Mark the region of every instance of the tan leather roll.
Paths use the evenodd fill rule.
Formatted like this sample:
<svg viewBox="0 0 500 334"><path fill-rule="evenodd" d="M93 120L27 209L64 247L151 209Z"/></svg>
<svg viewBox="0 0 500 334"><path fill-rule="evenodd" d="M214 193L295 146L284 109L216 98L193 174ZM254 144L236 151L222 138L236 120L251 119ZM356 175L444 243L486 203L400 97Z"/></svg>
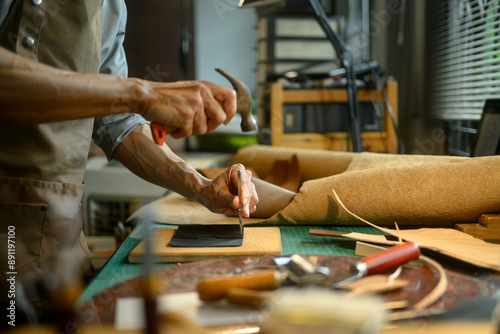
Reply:
<svg viewBox="0 0 500 334"><path fill-rule="evenodd" d="M365 219L380 225L394 226L394 221L403 226L448 226L463 222L476 222L481 213L500 212L500 160L500 156L473 158L447 156L399 155L363 152L359 153L297 149L263 146L251 146L239 150L236 156L236 160L255 169L261 175L268 175L275 160L289 159L295 154L298 158L303 183L298 194L289 205L269 219L257 224L274 225L364 225L341 208L333 197L333 188L348 209Z"/></svg>
<svg viewBox="0 0 500 334"><path fill-rule="evenodd" d="M333 188L347 208L359 216L376 224L394 226L395 221L401 226L448 226L462 222L476 222L481 213L500 212L500 156L476 158L410 156L390 156L382 157L364 153L359 155L360 162L353 160L352 165L344 173L305 182L292 202L277 214L262 223L273 225L366 225L351 216L339 206L333 196Z"/></svg>

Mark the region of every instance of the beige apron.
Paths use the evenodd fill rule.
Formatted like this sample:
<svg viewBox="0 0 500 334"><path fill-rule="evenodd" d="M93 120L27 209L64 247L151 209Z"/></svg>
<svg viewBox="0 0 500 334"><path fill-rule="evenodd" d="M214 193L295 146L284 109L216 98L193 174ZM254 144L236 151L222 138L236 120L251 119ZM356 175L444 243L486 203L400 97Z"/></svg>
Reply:
<svg viewBox="0 0 500 334"><path fill-rule="evenodd" d="M15 272L17 281L29 284L42 278L54 269L58 254L66 250L74 260L75 267L83 274L90 274L93 270L87 246L83 235L80 208L84 187L82 183L91 137L93 118L28 126L0 126L0 301L8 301L9 283L6 279ZM0 28L0 45L13 51L20 55L58 68L81 72L99 72L102 14L102 0L41 1L15 0L6 19ZM15 241L15 264L8 261L10 238ZM32 301L41 301L41 297L35 294Z"/></svg>

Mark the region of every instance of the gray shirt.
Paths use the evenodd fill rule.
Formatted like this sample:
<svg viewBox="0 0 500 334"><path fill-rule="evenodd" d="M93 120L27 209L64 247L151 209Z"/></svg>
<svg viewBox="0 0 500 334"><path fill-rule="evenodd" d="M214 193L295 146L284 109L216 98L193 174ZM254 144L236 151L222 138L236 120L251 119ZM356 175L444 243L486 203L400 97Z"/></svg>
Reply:
<svg viewBox="0 0 500 334"><path fill-rule="evenodd" d="M103 7L103 17L101 47L101 54L100 73L118 75L126 78L128 74L127 62L123 46L127 16L127 12L124 0L104 0ZM94 142L103 149L108 159L111 159L113 153L116 148L128 135L137 126L148 122L138 114L119 114L96 118L94 122L93 135L92 137ZM0 4L0 26L6 17L14 0L3 0Z"/></svg>
<svg viewBox="0 0 500 334"><path fill-rule="evenodd" d="M100 73L119 75L123 77L127 77L128 73L127 63L123 46L123 42L125 35L127 12L124 0L104 0L103 9L103 16ZM101 147L110 160L113 153L116 148L128 135L137 125L147 123L147 121L138 114L118 114L96 118L94 124L93 137L94 143Z"/></svg>

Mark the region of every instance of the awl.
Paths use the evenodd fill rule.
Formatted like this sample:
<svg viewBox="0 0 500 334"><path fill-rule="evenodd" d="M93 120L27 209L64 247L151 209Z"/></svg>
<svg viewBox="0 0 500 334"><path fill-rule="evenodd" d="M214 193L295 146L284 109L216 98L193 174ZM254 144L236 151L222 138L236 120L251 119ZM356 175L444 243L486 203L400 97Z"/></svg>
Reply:
<svg viewBox="0 0 500 334"><path fill-rule="evenodd" d="M241 180L241 170L239 169L237 170L238 188L239 205L238 212L239 221L240 229L240 234L242 239L244 236L244 231L242 205L241 200L240 202L242 189Z"/></svg>

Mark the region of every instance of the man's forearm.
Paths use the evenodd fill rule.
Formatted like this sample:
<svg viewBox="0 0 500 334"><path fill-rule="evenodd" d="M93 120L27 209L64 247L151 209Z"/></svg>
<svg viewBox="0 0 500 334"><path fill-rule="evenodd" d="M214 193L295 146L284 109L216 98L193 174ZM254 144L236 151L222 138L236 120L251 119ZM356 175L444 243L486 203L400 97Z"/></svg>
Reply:
<svg viewBox="0 0 500 334"><path fill-rule="evenodd" d="M222 123L227 124L236 112L236 98L234 90L204 81L184 81L161 83L132 78L125 79L118 76L103 74L88 74L59 70L23 58L0 47L0 125L24 125L103 116L121 113L137 113L150 121L159 123L175 138L199 135L212 131Z"/></svg>
<svg viewBox="0 0 500 334"><path fill-rule="evenodd" d="M111 114L140 111L140 103L146 92L140 80L123 79L117 76L97 74L84 74L61 70L25 59L0 47L0 102L1 106L0 121L1 125L23 125L102 116Z"/></svg>
<svg viewBox="0 0 500 334"><path fill-rule="evenodd" d="M204 201L200 196L202 188L209 184L210 180L204 177L200 174L190 165L184 161L169 149L167 145L157 146L153 141L150 129L147 125L138 125L116 149L113 156L122 163L130 170L142 178L150 182L176 192L188 198L202 202Z"/></svg>
<svg viewBox="0 0 500 334"><path fill-rule="evenodd" d="M216 197L208 198L203 197L207 192L202 191L211 181L200 174L191 166L182 160L165 145L161 146L156 145L153 141L149 127L145 125L140 125L134 129L128 137L115 150L114 157L120 161L128 168L137 175L148 181L176 192L188 198L193 199L205 205L211 201ZM258 179L252 178L255 188L261 199L256 212L252 213L252 217L269 217L286 206L296 194L283 188L279 187Z"/></svg>

